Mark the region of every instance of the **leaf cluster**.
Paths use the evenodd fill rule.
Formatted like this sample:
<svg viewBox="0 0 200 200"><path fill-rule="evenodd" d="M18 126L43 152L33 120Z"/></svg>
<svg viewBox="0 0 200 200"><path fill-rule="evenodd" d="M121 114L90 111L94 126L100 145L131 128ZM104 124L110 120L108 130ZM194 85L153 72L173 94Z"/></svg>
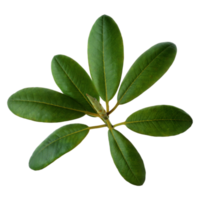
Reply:
<svg viewBox="0 0 200 200"><path fill-rule="evenodd" d="M66 125L56 130L39 145L33 153L28 164L32 170L39 170L44 168L53 162L61 156L76 147L87 135L91 129L104 127L108 127L108 135L110 147L110 151L114 162L119 172L125 180L135 185L142 185L145 180L145 168L144 163L140 155L134 146L125 136L114 128L120 125L125 125L131 130L144 135L161 137L177 135L187 130L192 124L192 118L184 111L176 107L168 105L160 105L148 107L140 110L129 116L125 121L118 124L112 125L109 119L109 115L120 105L130 102L152 86L156 81L162 77L172 64L175 58L177 50L175 44L168 42L159 43L153 46L143 53L133 64L119 87L122 73L124 56L122 36L118 27L114 20L108 16L104 15L97 19L92 28L88 40L88 59L90 72L92 79L78 63L70 57L63 55L57 55L52 59L51 68L54 80L63 93L44 88L26 88L19 91L12 95L8 100L8 108L15 114L23 118L40 122L59 122L72 120L82 117L86 114L92 117L99 117L105 123L102 125L89 127L83 124L74 124ZM113 109L109 109L109 101L113 98L119 86L117 102ZM100 97L106 104L106 111L99 102Z"/></svg>

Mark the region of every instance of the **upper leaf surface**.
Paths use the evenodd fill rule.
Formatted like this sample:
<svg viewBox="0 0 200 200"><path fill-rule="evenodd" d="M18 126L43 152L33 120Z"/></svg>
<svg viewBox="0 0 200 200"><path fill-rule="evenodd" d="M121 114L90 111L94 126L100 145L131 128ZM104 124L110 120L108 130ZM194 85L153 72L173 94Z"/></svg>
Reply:
<svg viewBox="0 0 200 200"><path fill-rule="evenodd" d="M60 157L74 148L85 138L89 131L88 127L86 125L80 124L70 124L72 125L67 125L60 128L55 131L40 144L36 149L32 155L30 159L29 164L30 168L34 170L38 170L42 169L47 166Z"/></svg>
<svg viewBox="0 0 200 200"><path fill-rule="evenodd" d="M161 78L171 65L173 62L175 58L177 50L175 45L173 43L167 42L163 42L165 43L160 43L155 45L142 54L135 62L131 67L127 74L126 75L120 87L118 94L118 104L123 104L128 102L132 100L138 96L153 85L157 80Z"/></svg>
<svg viewBox="0 0 200 200"><path fill-rule="evenodd" d="M119 132L113 129L108 131L109 139L110 149L113 160L119 172L125 180L126 180L132 184L137 185L141 185L144 183L145 179L145 173L146 175L144 164L142 159L140 155L130 141L124 136Z"/></svg>
<svg viewBox="0 0 200 200"><path fill-rule="evenodd" d="M89 37L88 44L88 56L90 71L94 84L103 100L107 102L112 99L116 92L120 82L122 72L123 62L123 43L121 34L119 29L117 25L113 19L108 16L104 15L97 19L91 30Z"/></svg>
<svg viewBox="0 0 200 200"><path fill-rule="evenodd" d="M86 94L89 94L99 100L99 96L89 76L85 71L77 62L70 58L66 56L62 55L56 55L52 60L51 66L54 79L56 83L63 93L71 97L77 101L82 105L83 105L86 110L93 113L97 113L96 112L91 105L91 104L88 100Z"/></svg>
<svg viewBox="0 0 200 200"><path fill-rule="evenodd" d="M82 117L84 114L84 110L82 106L72 98L58 92L49 89L41 88L27 88L19 91L12 95L8 100L8 106L11 111L15 114L21 117L35 121L44 122L59 122L66 121Z"/></svg>
<svg viewBox="0 0 200 200"><path fill-rule="evenodd" d="M192 118L184 111L180 109L173 106L165 105L161 105L157 106L154 106L145 108L138 111L129 116L126 121L126 126L130 129L136 132L147 135L154 136L171 136L179 134L187 130L192 124Z"/></svg>

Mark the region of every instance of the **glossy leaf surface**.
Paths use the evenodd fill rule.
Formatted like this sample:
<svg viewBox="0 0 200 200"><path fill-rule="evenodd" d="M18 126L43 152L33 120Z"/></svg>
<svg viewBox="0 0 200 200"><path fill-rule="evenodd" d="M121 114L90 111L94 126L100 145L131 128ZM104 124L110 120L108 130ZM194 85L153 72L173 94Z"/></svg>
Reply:
<svg viewBox="0 0 200 200"><path fill-rule="evenodd" d="M126 121L126 126L130 129L136 132L147 135L154 136L171 136L179 134L187 130L192 124L192 118L184 111L180 109L173 106L165 105L161 105L157 106L154 106L145 108L138 111L129 116Z"/></svg>
<svg viewBox="0 0 200 200"><path fill-rule="evenodd" d="M41 88L27 88L19 91L12 95L8 100L8 106L11 111L15 114L21 117L35 121L44 122L59 122L66 121L82 117L84 114L84 110L80 104L73 99L72 98L60 93L49 89Z"/></svg>
<svg viewBox="0 0 200 200"><path fill-rule="evenodd" d="M173 62L175 58L177 50L175 45L173 43L167 42L163 42L165 43L160 43L155 45L142 54L135 62L131 67L127 74L126 75L120 87L118 94L118 104L123 104L128 102L132 100L141 94L146 90L152 86L156 81L162 77L171 65Z"/></svg>
<svg viewBox="0 0 200 200"><path fill-rule="evenodd" d="M115 94L119 85L121 77L123 64L123 43L121 34L119 29L117 25L111 17L104 15L97 19L91 30L89 37L88 44L88 56L90 71L94 84L103 100L109 102Z"/></svg>
<svg viewBox="0 0 200 200"><path fill-rule="evenodd" d="M99 96L89 76L85 71L77 62L70 58L66 56L62 55L58 55L54 57L52 61L51 66L53 76L56 83L63 93L71 97L77 101L82 105L83 105L86 110L93 113L97 113L96 112L91 105L86 96L86 94L89 94L99 100Z"/></svg>
<svg viewBox="0 0 200 200"><path fill-rule="evenodd" d="M125 180L126 180L132 184L137 185L141 185L144 183L145 179L145 169L143 161L141 157L135 148L128 139L119 132L113 129L108 131L109 137L110 149L113 160L119 172Z"/></svg>
<svg viewBox="0 0 200 200"><path fill-rule="evenodd" d="M85 138L89 131L88 127L86 125L80 124L70 124L72 125L67 125L60 128L55 131L40 144L36 149L32 155L29 162L29 167L34 170L39 170L44 168L60 157L64 154L70 151L74 148Z"/></svg>

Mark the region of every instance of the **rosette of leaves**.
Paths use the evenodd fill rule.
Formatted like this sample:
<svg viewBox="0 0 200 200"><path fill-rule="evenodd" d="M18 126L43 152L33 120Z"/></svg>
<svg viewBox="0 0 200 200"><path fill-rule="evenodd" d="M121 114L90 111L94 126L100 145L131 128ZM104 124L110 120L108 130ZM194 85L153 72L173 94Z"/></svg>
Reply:
<svg viewBox="0 0 200 200"><path fill-rule="evenodd" d="M135 61L126 75L120 86L117 97L117 102L113 109L109 110L109 102L115 95L121 79L124 58L122 37L118 27L114 20L108 16L104 15L97 19L92 28L89 36L88 45L88 53L89 67L92 80L82 67L72 58L62 55L57 55L52 59L51 68L54 80L64 94L45 88L26 88L19 91L12 95L8 100L8 108L15 114L21 117L32 120L42 122L59 122L72 120L82 117L86 114L92 117L100 117L104 123L103 125L89 127L83 124L74 124L66 125L56 130L39 145L33 153L28 164L32 170L39 170L46 167L57 159L77 146L87 135L91 129L104 127L108 127L108 135L110 147L110 151L114 162L119 172L125 180L134 185L142 185L145 180L145 168L144 163L139 153L130 141L121 133L114 128L120 125L125 125L131 130L144 135L161 137L172 136L182 133L188 129L192 124L192 118L184 111L176 107L168 105L160 105L148 107L138 111L129 116L125 122L113 125L109 120L109 116L118 106L129 102L137 97L153 85L156 81L162 77L172 64L175 58L177 50L175 44L168 42L159 43L153 46L146 51ZM106 104L106 111L99 102L99 95Z"/></svg>

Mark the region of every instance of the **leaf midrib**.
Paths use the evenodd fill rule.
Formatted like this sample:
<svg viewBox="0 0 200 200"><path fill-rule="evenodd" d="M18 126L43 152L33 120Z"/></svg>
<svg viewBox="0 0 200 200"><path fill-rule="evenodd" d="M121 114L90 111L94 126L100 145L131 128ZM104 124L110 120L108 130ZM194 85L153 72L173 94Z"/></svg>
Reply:
<svg viewBox="0 0 200 200"><path fill-rule="evenodd" d="M171 44L168 46L163 50L149 63L140 73L133 81L126 90L122 96L119 100L118 102L120 105L120 102L129 89L137 79L149 65L162 53L168 48L173 44Z"/></svg>
<svg viewBox="0 0 200 200"><path fill-rule="evenodd" d="M93 110L94 110L94 109L88 100L84 95L79 89L69 76L65 71L57 59L55 58L56 61L60 67L63 71L64 73L69 79L75 87L83 97ZM95 112L94 111L94 113L95 113Z"/></svg>
<svg viewBox="0 0 200 200"><path fill-rule="evenodd" d="M111 131L114 129L110 129L110 130L115 141L124 159L126 164L135 178L137 180L138 184L140 184L140 180L139 182L138 179L133 172L131 168L125 158L120 147L119 146L115 137L114 136L113 132Z"/></svg>
<svg viewBox="0 0 200 200"><path fill-rule="evenodd" d="M104 16L102 19L102 50L103 64L103 73L104 71L103 75L104 74L105 88L106 104L108 102L107 91L106 75L105 71L105 67L104 52L104 36L103 38L104 32Z"/></svg>
<svg viewBox="0 0 200 200"><path fill-rule="evenodd" d="M192 120L188 120L176 119L156 119L152 120L145 120L135 121L131 121L125 122L125 124L136 123L152 122L153 121L185 121L192 122Z"/></svg>
<svg viewBox="0 0 200 200"><path fill-rule="evenodd" d="M42 151L50 145L58 141L59 140L74 134L77 133L84 131L89 129L89 127L84 129L68 134L57 139L47 145L43 148L35 155L33 156L39 155L37 154L41 153L41 151Z"/></svg>
<svg viewBox="0 0 200 200"><path fill-rule="evenodd" d="M17 101L26 102L35 103L48 105L52 106L66 109L71 110L78 111L76 112L81 112L85 113L85 111L75 109L61 106L57 105L44 102L36 101L30 100L32 101L28 100L20 100L17 99L13 100L10 101Z"/></svg>

